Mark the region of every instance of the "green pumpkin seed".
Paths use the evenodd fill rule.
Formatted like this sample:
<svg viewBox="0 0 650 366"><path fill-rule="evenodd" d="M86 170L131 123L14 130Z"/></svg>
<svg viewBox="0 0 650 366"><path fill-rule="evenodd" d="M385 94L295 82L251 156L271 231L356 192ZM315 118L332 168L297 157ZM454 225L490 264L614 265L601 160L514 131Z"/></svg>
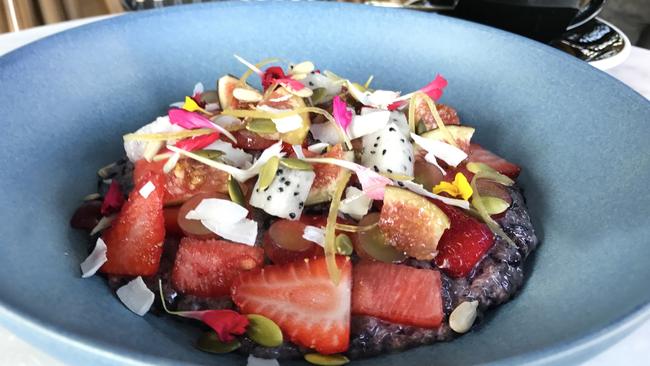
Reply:
<svg viewBox="0 0 650 366"><path fill-rule="evenodd" d="M353 251L353 248L352 241L348 235L342 233L338 235L337 235L335 239L335 244L336 250L338 254L347 255L351 255Z"/></svg>
<svg viewBox="0 0 650 366"><path fill-rule="evenodd" d="M217 160L222 156L225 154L221 151L217 150L198 150L200 151L195 151L194 154L198 155L205 158L212 160Z"/></svg>
<svg viewBox="0 0 650 366"><path fill-rule="evenodd" d="M244 196L240 186L238 182L230 175L229 174L228 183L228 191L231 201L236 203L242 206L245 206Z"/></svg>
<svg viewBox="0 0 650 366"><path fill-rule="evenodd" d="M349 359L346 356L338 354L328 355L324 355L316 353L311 353L304 356L305 360L312 364L316 365L327 366L332 366L343 365L349 363Z"/></svg>
<svg viewBox="0 0 650 366"><path fill-rule="evenodd" d="M249 338L260 345L267 347L275 347L280 346L283 342L283 335L281 330L277 324L271 320L261 315L255 314L246 315L249 320L249 324L246 333Z"/></svg>
<svg viewBox="0 0 650 366"><path fill-rule="evenodd" d="M220 354L227 353L231 352L237 349L241 346L240 342L236 340L226 343L220 341L215 331L210 331L202 334L202 336L197 340L196 346L199 350L210 353Z"/></svg>
<svg viewBox="0 0 650 366"><path fill-rule="evenodd" d="M309 163L299 159L295 158L284 158L280 160L280 163L284 166L291 169L298 170L309 171L313 170L313 166Z"/></svg>
<svg viewBox="0 0 650 366"><path fill-rule="evenodd" d="M505 212L509 208L509 204L507 202L500 198L489 196L481 196L480 199L489 215L494 215L499 214Z"/></svg>
<svg viewBox="0 0 650 366"><path fill-rule="evenodd" d="M327 95L327 89L325 88L315 88L311 97L311 100L313 105L317 105L323 103L323 102Z"/></svg>
<svg viewBox="0 0 650 366"><path fill-rule="evenodd" d="M417 124L416 132L419 136L420 135L428 131L428 129L425 123L421 121Z"/></svg>
<svg viewBox="0 0 650 366"><path fill-rule="evenodd" d="M277 130L275 124L272 120L268 119L254 119L246 125L246 129L253 132L260 134L270 134L277 133Z"/></svg>
<svg viewBox="0 0 650 366"><path fill-rule="evenodd" d="M258 187L260 190L264 190L268 188L274 179L279 166L280 159L276 156L269 159L264 165L261 169L258 180Z"/></svg>

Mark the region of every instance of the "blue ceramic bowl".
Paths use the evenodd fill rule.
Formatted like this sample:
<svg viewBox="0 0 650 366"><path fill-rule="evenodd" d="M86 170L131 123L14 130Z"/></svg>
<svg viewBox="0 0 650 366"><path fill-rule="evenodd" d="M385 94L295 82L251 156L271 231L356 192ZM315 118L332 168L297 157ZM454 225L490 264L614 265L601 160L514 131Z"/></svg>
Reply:
<svg viewBox="0 0 650 366"><path fill-rule="evenodd" d="M550 48L501 31L432 14L329 3L220 3L127 15L53 36L0 58L0 106L3 136L0 170L0 321L23 337L75 365L144 364L175 365L244 364L239 355L211 356L192 348L197 329L164 317L138 317L124 308L99 277L81 280L78 265L85 256L86 236L70 229L67 222L82 196L95 191L95 169L122 156L121 135L164 113L167 105L182 98L198 80L212 86L218 75L245 71L232 56L235 52L251 60L272 56L315 61L321 66L360 81L374 73L377 87L411 91L440 72L451 82L442 100L459 109L463 121L478 128L477 141L524 167L521 179L542 244L530 264L527 285L514 300L493 312L481 328L455 341L358 362L359 365L420 364L453 365L483 363L560 362L583 359L606 346L650 314L650 264L650 195L647 187L650 180L650 102L602 72Z"/></svg>

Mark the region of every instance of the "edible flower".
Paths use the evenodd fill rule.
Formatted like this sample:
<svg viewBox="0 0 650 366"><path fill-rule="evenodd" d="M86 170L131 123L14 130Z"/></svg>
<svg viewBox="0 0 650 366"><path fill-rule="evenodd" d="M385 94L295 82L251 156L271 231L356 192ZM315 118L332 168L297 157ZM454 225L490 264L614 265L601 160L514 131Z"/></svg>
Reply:
<svg viewBox="0 0 650 366"><path fill-rule="evenodd" d="M200 82L199 82L195 84L192 95L192 99L196 101L196 103L202 104L201 102L201 98L204 91L204 85Z"/></svg>
<svg viewBox="0 0 650 366"><path fill-rule="evenodd" d="M338 95L333 98L333 115L335 120L341 127L344 131L348 131L348 126L352 123L352 113L347 107L347 105Z"/></svg>
<svg viewBox="0 0 650 366"><path fill-rule="evenodd" d="M124 203L124 196L122 192L118 180L112 180L108 190L102 203L101 209L101 213L105 216L115 212L119 211Z"/></svg>
<svg viewBox="0 0 650 366"><path fill-rule="evenodd" d="M433 193L438 194L444 192L448 194L452 197L461 197L462 199L467 201L473 194L473 190L464 174L458 172L455 176L454 181L450 183L450 182L443 181L434 187L433 188Z"/></svg>
<svg viewBox="0 0 650 366"><path fill-rule="evenodd" d="M221 342L230 342L234 340L235 336L244 334L250 322L247 317L232 310L215 310L193 311L171 311L167 308L164 295L162 288L162 281L159 280L159 286L161 299L164 310L169 314L197 320L201 321L207 325L215 331L218 337Z"/></svg>
<svg viewBox="0 0 650 366"><path fill-rule="evenodd" d="M187 111L190 112L200 111L205 112L205 110L199 106L199 105L193 97L186 96L184 104L182 105L182 109Z"/></svg>
<svg viewBox="0 0 650 366"><path fill-rule="evenodd" d="M186 151L193 151L202 149L210 145L219 139L220 134L219 132L215 132L205 135L195 136L178 141L175 146Z"/></svg>
<svg viewBox="0 0 650 366"><path fill-rule="evenodd" d="M416 92L422 92L424 93L434 100L438 100L442 96L444 89L448 83L446 79L438 74L435 79L417 91L412 93L407 94L399 98L399 100L394 102L387 108L392 111L404 106L406 104L406 100L410 99Z"/></svg>
<svg viewBox="0 0 650 366"><path fill-rule="evenodd" d="M172 125L177 125L188 130L204 128L215 130L222 133L234 142L237 142L236 138L228 131L224 128L214 123L204 116L198 113L189 111L184 109L172 108L168 112L169 120Z"/></svg>
<svg viewBox="0 0 650 366"><path fill-rule="evenodd" d="M336 165L352 171L356 174L359 181L362 187L362 191L370 198L376 200L383 200L384 193L386 185L392 185L392 180L383 176L371 169L361 165L346 160L330 158L307 158L303 160L305 161L313 163L320 163Z"/></svg>
<svg viewBox="0 0 650 366"><path fill-rule="evenodd" d="M300 91L306 87L300 82L284 74L284 72L282 68L278 66L273 66L266 69L262 75L262 85L265 91L273 84L280 84L286 87L291 91Z"/></svg>

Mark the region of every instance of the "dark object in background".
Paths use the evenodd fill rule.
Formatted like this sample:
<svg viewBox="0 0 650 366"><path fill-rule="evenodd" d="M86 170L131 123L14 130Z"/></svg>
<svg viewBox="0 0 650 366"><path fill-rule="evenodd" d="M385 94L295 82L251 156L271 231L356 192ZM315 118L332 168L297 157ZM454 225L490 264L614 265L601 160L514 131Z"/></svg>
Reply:
<svg viewBox="0 0 650 366"><path fill-rule="evenodd" d="M500 28L515 33L546 43L560 36L569 29L580 25L595 17L604 4L606 0L461 0L453 11L449 13L450 15Z"/></svg>
<svg viewBox="0 0 650 366"><path fill-rule="evenodd" d="M587 62L599 60L611 57L619 53L625 47L625 42L622 36L615 30L608 25L596 19L593 19L588 22L567 32L560 38L551 42L551 45Z"/></svg>

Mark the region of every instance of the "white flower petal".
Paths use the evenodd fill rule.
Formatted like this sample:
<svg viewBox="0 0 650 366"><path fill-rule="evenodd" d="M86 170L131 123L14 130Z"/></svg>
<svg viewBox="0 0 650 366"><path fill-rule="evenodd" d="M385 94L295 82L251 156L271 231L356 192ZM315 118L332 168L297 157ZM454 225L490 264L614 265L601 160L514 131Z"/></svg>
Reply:
<svg viewBox="0 0 650 366"><path fill-rule="evenodd" d="M145 315L151 307L155 298L154 293L149 290L140 276L119 288L116 292L116 295L129 310L141 316Z"/></svg>
<svg viewBox="0 0 650 366"><path fill-rule="evenodd" d="M455 167L468 157L467 155L463 150L439 140L433 140L425 138L411 132L411 136L417 145L426 150L427 152L444 161L448 164Z"/></svg>
<svg viewBox="0 0 650 366"><path fill-rule="evenodd" d="M205 198L195 208L186 214L186 219L201 220L207 220L220 223L225 225L229 224L233 224L245 218L248 214L248 210L240 205L229 200L213 198Z"/></svg>
<svg viewBox="0 0 650 366"><path fill-rule="evenodd" d="M149 181L139 190L139 194L144 198L147 199L152 192L156 189L155 185L150 181Z"/></svg>
<svg viewBox="0 0 650 366"><path fill-rule="evenodd" d="M302 238L315 243L320 246L324 246L325 237L325 233L324 229L314 226L308 225L304 227Z"/></svg>
<svg viewBox="0 0 650 366"><path fill-rule="evenodd" d="M97 271L107 260L106 251L107 253L107 247L105 243L102 238L98 238L95 247L88 257L80 264L81 272L82 270L82 278L87 278L93 276Z"/></svg>

